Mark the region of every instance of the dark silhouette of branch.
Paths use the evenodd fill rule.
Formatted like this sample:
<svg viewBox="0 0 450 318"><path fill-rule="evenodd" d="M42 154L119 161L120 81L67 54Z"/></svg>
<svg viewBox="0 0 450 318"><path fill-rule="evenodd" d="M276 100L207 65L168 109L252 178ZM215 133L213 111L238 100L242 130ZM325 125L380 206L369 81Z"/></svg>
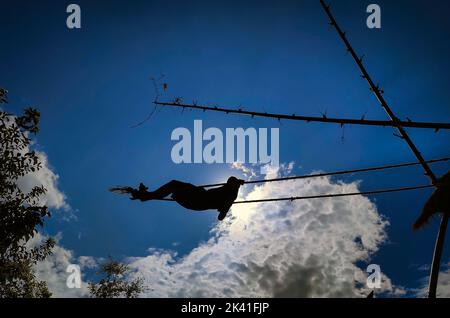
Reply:
<svg viewBox="0 0 450 318"><path fill-rule="evenodd" d="M283 119L288 120L311 122L334 123L342 125L348 124L353 125L359 125L391 127L395 127L399 126L414 128L439 129L450 129L450 123L419 122L401 121L396 122L379 120L352 119L338 118L331 118L324 115L320 117L292 115L248 111L241 109L233 109L214 106L205 106L199 105L182 103L179 99L172 102L166 102L154 101L155 105L187 109L196 109L204 111L211 111L220 112L228 114L235 114L248 115L252 117L264 117L273 118L279 120Z"/></svg>
<svg viewBox="0 0 450 318"><path fill-rule="evenodd" d="M160 91L160 87L162 87L164 93L168 88L168 84L166 83L159 83L164 79L165 75L161 74L159 78L150 77L151 82L152 81L155 93L155 97L154 102L158 101L159 97L163 94ZM131 126L130 128L136 128L142 125L146 122L151 119L152 115L153 116L157 109L156 104L154 108L151 112L150 112L148 116L142 121L136 124Z"/></svg>

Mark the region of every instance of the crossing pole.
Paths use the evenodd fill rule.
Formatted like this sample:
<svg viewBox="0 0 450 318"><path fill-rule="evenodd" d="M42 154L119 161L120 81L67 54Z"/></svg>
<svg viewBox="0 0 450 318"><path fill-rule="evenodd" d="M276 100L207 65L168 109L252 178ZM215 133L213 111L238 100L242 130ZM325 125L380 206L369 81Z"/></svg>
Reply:
<svg viewBox="0 0 450 318"><path fill-rule="evenodd" d="M361 71L361 77L367 81L371 90L374 94L382 107L385 111L399 133L401 138L405 141L421 165L423 169L433 185L437 188L437 182L438 180L413 142L406 131L401 125L401 123L385 100L378 85L375 85L372 79L363 65L362 58L358 57L347 38L345 32L340 28L332 14L329 5L326 4L324 0L320 0L320 2L327 15L330 20L330 24L335 28L338 34L344 43L348 52L349 52ZM439 232L437 236L429 282L428 298L435 298L440 267L440 263L445 239L445 235L449 217L449 213L443 213L440 225Z"/></svg>
<svg viewBox="0 0 450 318"><path fill-rule="evenodd" d="M281 120L303 121L309 123L309 122L332 123L339 124L342 126L349 124L350 125L363 125L367 126L394 127L394 128L398 126L423 129L433 129L436 131L450 129L450 123L434 122L397 121L395 124L390 120L369 120L361 118L362 119L336 118L328 117L324 115L321 117L298 115L294 114L290 115L284 114L251 111L240 108L238 109L226 108L215 106L209 106L194 104L181 103L177 101L167 102L155 100L154 105L159 106L187 109L193 109L207 111L219 112L229 114L250 115L252 118L257 117L263 117Z"/></svg>

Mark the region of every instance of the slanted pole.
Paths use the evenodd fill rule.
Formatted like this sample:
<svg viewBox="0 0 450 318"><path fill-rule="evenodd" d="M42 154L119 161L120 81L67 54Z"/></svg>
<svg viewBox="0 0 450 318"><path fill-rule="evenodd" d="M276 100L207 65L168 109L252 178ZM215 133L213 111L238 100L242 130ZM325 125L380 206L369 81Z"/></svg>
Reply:
<svg viewBox="0 0 450 318"><path fill-rule="evenodd" d="M321 4L330 20L330 24L334 27L345 45L347 50L355 61L362 73L361 77L365 79L368 83L371 91L374 93L380 104L396 127L399 133L401 138L405 140L411 150L421 164L423 169L433 185L437 188L437 179L427 163L403 127L398 123L400 122L382 95L382 92L377 84L376 86L362 63L362 57L360 59L352 47L346 36L337 23L330 10L330 6L325 3L324 0L320 0ZM429 281L429 289L428 298L435 298L440 267L440 262L445 239L445 235L449 217L448 213L444 213L442 218L438 235L436 241Z"/></svg>

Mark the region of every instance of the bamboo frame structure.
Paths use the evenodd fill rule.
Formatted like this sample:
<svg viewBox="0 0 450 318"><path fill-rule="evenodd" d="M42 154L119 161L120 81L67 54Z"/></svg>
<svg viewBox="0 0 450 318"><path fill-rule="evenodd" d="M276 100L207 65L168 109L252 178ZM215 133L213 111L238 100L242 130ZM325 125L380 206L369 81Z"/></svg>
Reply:
<svg viewBox="0 0 450 318"><path fill-rule="evenodd" d="M330 20L330 24L334 27L345 45L347 50L355 61L362 73L361 77L367 81L370 87L370 89L375 95L383 109L384 109L400 134L401 138L405 140L409 147L423 167L423 169L433 185L437 188L437 179L436 177L417 148L384 98L378 84L376 86L362 63L362 58L358 57L347 38L345 32L343 32L337 23L330 10L330 6L326 4L324 0L320 0L320 2L327 15ZM444 213L442 217L439 230L436 241L430 275L428 295L429 298L435 298L436 294L441 258L445 239L445 235L447 227L450 211L444 211L449 213Z"/></svg>

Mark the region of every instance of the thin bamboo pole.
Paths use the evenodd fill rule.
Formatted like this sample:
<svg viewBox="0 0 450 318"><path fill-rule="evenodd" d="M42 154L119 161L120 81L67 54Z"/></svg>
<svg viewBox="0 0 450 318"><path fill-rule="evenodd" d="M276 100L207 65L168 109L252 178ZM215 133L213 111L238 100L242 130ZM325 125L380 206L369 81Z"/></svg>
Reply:
<svg viewBox="0 0 450 318"><path fill-rule="evenodd" d="M433 185L437 188L437 179L427 163L405 130L400 123L399 119L395 115L385 100L378 85L376 86L362 63L362 59L358 57L344 33L339 26L331 13L330 6L325 4L324 0L319 0L330 20L330 24L334 27L351 55L357 64L362 74L361 76L368 82L371 91L374 93L381 105L388 115L400 134L421 164L426 174L430 179ZM439 232L437 236L434 252L429 283L429 298L435 298L440 267L440 263L443 249L449 214L444 212L440 225Z"/></svg>

